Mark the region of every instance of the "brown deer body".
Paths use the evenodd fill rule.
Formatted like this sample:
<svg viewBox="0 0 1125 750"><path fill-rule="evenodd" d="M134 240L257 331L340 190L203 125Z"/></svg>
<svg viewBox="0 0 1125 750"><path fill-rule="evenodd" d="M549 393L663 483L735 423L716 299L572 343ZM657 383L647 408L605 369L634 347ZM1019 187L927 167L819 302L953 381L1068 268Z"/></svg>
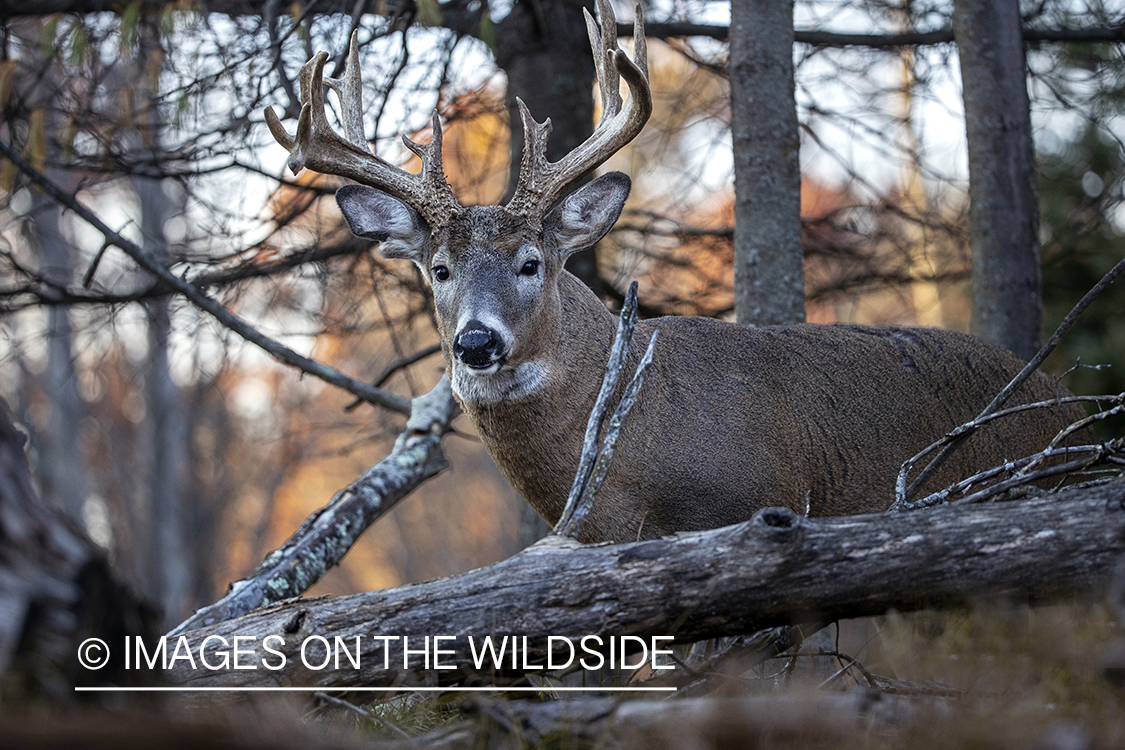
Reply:
<svg viewBox="0 0 1125 750"><path fill-rule="evenodd" d="M583 534L583 539L627 541L683 530L711 528L745 520L762 506L787 506L800 514L837 515L883 511L892 503L896 476L902 462L977 414L1024 364L1015 354L971 336L938 329L808 324L752 328L700 318L661 318L639 322L634 339L643 343L659 327L659 336L644 388L622 431L615 460ZM571 274L559 280L564 311L558 358L549 369L552 375L533 398L494 401L459 399L492 456L515 488L550 522L558 520L575 474L587 417L595 399L617 323L598 298ZM923 488L934 491L972 473L1040 450L1065 425L1083 414L1073 407L1061 413L1032 412L973 436ZM1012 401L1022 403L1068 395L1045 376L1036 376ZM634 343L628 374L644 346Z"/></svg>
<svg viewBox="0 0 1125 750"><path fill-rule="evenodd" d="M617 172L601 176L552 207L575 183L638 133L651 110L641 21L638 12L635 61L617 49L612 13L602 1L604 38L588 16L604 109L602 122L589 140L557 164L543 157L550 124L538 125L520 105L527 139L519 187L507 206L461 208L442 173L440 126L435 112L433 142L427 146L406 142L423 160L421 175L407 175L373 156L363 139L355 42L344 79L322 82L323 54L302 69L302 113L295 141L286 134L270 111L266 116L275 135L292 153L290 165L346 176L381 189L351 185L340 189L336 197L354 233L380 241L385 257L412 259L431 283L452 389L503 473L540 514L554 523L561 513L578 463L586 420L597 393L614 335L615 319L596 296L563 268L568 255L596 242L612 228L629 194L629 179ZM881 511L891 503L898 466L944 433L975 416L1023 365L1014 354L976 338L943 330L810 325L752 328L700 318L663 318L638 324L639 340L661 329L645 387L621 434L615 461L581 538L625 541L740 522L762 507L783 504L802 514L827 515ZM930 481L930 489L1042 448L1081 409L1033 410L974 435ZM323 85L336 89L344 104L347 141L332 131L323 113ZM1065 396L1065 391L1041 373L1029 380L1011 403ZM624 107L618 92L618 74L628 83L632 95Z"/></svg>

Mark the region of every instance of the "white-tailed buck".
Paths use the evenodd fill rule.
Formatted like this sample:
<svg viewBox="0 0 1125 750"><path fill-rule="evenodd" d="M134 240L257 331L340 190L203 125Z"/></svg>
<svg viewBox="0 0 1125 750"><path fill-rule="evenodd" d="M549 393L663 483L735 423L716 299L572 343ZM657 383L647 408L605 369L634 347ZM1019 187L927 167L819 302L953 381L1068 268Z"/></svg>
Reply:
<svg viewBox="0 0 1125 750"><path fill-rule="evenodd" d="M323 79L324 52L300 71L302 108L296 138L289 137L271 110L266 117L275 136L290 152L293 172L305 167L364 183L340 188L336 198L354 234L380 241L383 256L413 260L432 286L452 391L505 476L543 516L554 523L562 510L577 467L586 420L600 385L617 319L593 293L563 268L568 256L597 242L612 228L628 196L631 181L621 173L604 174L553 205L583 178L639 133L651 112L644 32L638 9L633 60L617 47L615 21L607 1L599 0L603 29L586 13L602 101L601 122L590 138L557 163L544 157L551 122L537 123L520 101L526 140L518 186L507 206L461 207L443 173L440 124L435 111L431 144L405 143L422 160L421 174L408 174L373 155L364 137L355 37L342 79ZM624 425L613 466L581 537L622 541L743 521L761 507L778 505L820 516L880 511L890 505L899 464L957 425L974 417L1024 364L1008 351L968 335L937 329L810 324L754 328L702 318L662 318L639 323L637 340L644 343L658 326L661 333L641 397ZM1037 410L998 423L972 437L926 485L935 489L981 469L1040 450L1080 409ZM1037 373L1010 403L1038 400L1066 394L1051 379ZM326 84L340 95L345 138L334 132L323 111ZM624 78L631 95L622 101L618 78ZM634 344L630 362L635 366L644 344Z"/></svg>

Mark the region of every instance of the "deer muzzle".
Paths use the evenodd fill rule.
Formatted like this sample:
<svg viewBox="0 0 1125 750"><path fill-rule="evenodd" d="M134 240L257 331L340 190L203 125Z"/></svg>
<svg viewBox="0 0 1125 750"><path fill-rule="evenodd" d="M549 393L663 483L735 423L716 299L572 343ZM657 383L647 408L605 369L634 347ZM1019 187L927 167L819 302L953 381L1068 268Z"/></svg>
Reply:
<svg viewBox="0 0 1125 750"><path fill-rule="evenodd" d="M502 338L496 331L475 319L467 322L465 326L455 338L453 349L454 356L470 368L483 370L502 360Z"/></svg>

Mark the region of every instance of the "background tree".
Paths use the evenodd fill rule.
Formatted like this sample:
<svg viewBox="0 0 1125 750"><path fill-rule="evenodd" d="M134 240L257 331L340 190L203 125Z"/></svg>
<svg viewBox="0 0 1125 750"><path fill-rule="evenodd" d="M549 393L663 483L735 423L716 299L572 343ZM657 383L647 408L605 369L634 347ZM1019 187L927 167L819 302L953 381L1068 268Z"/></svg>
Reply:
<svg viewBox="0 0 1125 750"><path fill-rule="evenodd" d="M790 2L732 2L729 68L732 131L735 179L734 272L736 320L745 324L785 324L805 321L803 255L801 240L799 143L792 62L793 32L793 8Z"/></svg>
<svg viewBox="0 0 1125 750"><path fill-rule="evenodd" d="M995 0L976 2L957 0L954 4L954 29L960 61L968 138L970 190L970 219L973 265L973 332L1030 359L1040 347L1042 288L1039 251L1039 219L1030 113L1025 80L1027 76L1018 0Z"/></svg>

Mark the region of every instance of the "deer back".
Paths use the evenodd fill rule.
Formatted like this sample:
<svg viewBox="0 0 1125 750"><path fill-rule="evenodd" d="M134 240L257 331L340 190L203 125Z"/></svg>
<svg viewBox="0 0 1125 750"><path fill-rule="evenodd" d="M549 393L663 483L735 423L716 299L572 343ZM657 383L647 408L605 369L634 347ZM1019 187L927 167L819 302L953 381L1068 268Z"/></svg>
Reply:
<svg viewBox="0 0 1125 750"><path fill-rule="evenodd" d="M1013 353L972 336L939 329L810 324L752 328L703 318L660 318L639 322L635 341L646 342L654 327L661 330L645 386L622 431L615 460L584 533L585 540L649 538L679 530L706 529L745 520L759 508L779 505L816 516L884 511L892 501L897 472L903 462L953 428L973 418L1024 365ZM614 321L594 295L569 274L559 282L563 293L563 331L557 368L539 398L491 404L462 404L503 473L537 510L552 523L560 515L579 458L583 425L596 394L612 340ZM922 489L938 489L978 471L1040 450L1061 428L1083 414L1077 406L1023 413L981 428ZM1054 380L1037 373L1013 396L1012 405L1068 395ZM634 344L627 367L634 367L644 345Z"/></svg>

